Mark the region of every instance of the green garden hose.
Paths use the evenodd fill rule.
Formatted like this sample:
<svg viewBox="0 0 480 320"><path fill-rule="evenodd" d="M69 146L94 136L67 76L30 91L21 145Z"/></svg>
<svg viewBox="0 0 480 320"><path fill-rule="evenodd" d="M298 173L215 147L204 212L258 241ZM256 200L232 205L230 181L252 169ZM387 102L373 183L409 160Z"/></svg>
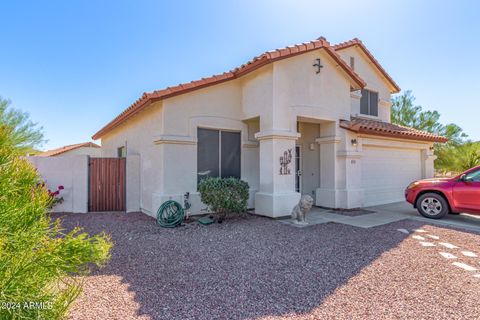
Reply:
<svg viewBox="0 0 480 320"><path fill-rule="evenodd" d="M177 202L172 200L168 200L161 205L157 212L157 224L162 227L169 228L173 228L181 224L185 217L184 210L181 205Z"/></svg>

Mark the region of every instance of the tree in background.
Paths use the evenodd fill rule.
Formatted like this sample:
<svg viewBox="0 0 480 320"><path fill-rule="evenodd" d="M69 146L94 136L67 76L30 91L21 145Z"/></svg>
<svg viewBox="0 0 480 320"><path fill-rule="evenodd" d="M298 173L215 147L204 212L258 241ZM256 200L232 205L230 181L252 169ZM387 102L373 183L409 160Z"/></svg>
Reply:
<svg viewBox="0 0 480 320"><path fill-rule="evenodd" d="M397 124L410 127L446 137L450 140L445 144L435 143L435 153L438 157L435 161L435 166L436 170L443 173L448 172L460 172L480 164L480 143L476 143L466 140L467 136L459 126L452 123L444 125L440 121L440 114L436 111L423 110L422 106L414 105L415 98L409 90L401 95L397 96L392 99L391 117L391 122Z"/></svg>
<svg viewBox="0 0 480 320"><path fill-rule="evenodd" d="M437 147L435 152L438 157L435 163L436 167L440 170L444 172L454 172L459 173L476 166L480 165L480 142L471 142L469 141L462 144L441 146Z"/></svg>
<svg viewBox="0 0 480 320"><path fill-rule="evenodd" d="M431 110L424 111L422 106L414 105L415 98L410 91L406 91L405 93L392 99L391 118L391 122L397 124L414 128L420 130L443 136L448 138L450 143L462 143L467 136L459 126L455 124L450 124L444 125L439 122L440 114L436 111L429 111Z"/></svg>
<svg viewBox="0 0 480 320"><path fill-rule="evenodd" d="M10 100L3 99L0 95L0 123L4 124L11 128L10 138L11 142L19 152L23 154L36 152L35 148L40 146L45 142L43 132L43 128L38 126L37 124L31 121L28 114L17 109L12 108Z"/></svg>
<svg viewBox="0 0 480 320"><path fill-rule="evenodd" d="M75 276L88 274L92 265L102 266L108 261L112 244L109 237L104 234L90 236L77 228L70 232L66 232L61 228L60 220L51 218L47 209L52 199L33 166L22 156L25 148L34 146L41 141L41 135L35 130L25 114L5 112L7 106L3 100L0 121L0 303L0 319L60 319L64 318L71 304L81 292L82 285L81 278Z"/></svg>

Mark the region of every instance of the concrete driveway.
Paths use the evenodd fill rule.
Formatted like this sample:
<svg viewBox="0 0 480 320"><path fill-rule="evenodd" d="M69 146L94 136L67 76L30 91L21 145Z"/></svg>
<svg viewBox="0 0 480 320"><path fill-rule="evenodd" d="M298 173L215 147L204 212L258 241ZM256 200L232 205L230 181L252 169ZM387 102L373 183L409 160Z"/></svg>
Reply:
<svg viewBox="0 0 480 320"><path fill-rule="evenodd" d="M383 205L364 208L364 210L372 212L356 216L348 216L340 214L328 209L313 207L307 218L308 225L332 222L340 223L363 228L369 228L407 219L410 219L427 223L447 226L451 226L479 232L480 230L480 215L471 215L467 214L453 215L449 215L442 219L438 220L426 218L422 216L409 204L405 202L399 202L391 204ZM300 227L304 226L295 225L290 219L285 220L281 220L282 223L294 225Z"/></svg>
<svg viewBox="0 0 480 320"><path fill-rule="evenodd" d="M426 218L422 216L409 204L405 202L400 202L392 204L384 205L367 208L367 209L390 216L394 217L395 216L404 219L406 218L429 223L434 224L459 227L465 229L476 231L480 231L480 215L462 214L458 215L454 215L450 214L443 218L438 220Z"/></svg>

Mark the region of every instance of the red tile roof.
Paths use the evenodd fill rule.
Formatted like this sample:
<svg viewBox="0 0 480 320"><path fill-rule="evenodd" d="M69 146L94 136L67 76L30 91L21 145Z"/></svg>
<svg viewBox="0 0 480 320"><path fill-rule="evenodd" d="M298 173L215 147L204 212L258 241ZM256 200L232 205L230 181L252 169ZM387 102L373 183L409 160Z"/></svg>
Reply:
<svg viewBox="0 0 480 320"><path fill-rule="evenodd" d="M365 46L357 37L352 40L337 44L331 47L337 51L356 46L361 49L366 56L370 59L373 64L384 77L391 86L391 93L397 93L401 91L400 87L396 83L384 69Z"/></svg>
<svg viewBox="0 0 480 320"><path fill-rule="evenodd" d="M316 40L279 49L272 51L266 52L254 58L248 62L228 72L218 75L213 76L167 88L162 90L158 90L151 93L145 93L129 107L91 137L95 140L100 138L114 128L118 126L129 118L145 108L153 102L189 92L238 78L270 63L321 48L339 65L350 78L357 88L363 88L366 84L363 79L351 69L345 61L338 55L325 38L321 37Z"/></svg>
<svg viewBox="0 0 480 320"><path fill-rule="evenodd" d="M56 156L66 152L74 150L79 148L86 147L100 148L100 146L92 142L83 142L85 143L81 143L69 145L54 149L46 151L37 155L37 156L41 157L45 157Z"/></svg>
<svg viewBox="0 0 480 320"><path fill-rule="evenodd" d="M340 120L340 127L354 132L388 137L435 142L448 142L447 138L412 128L376 120L357 117L352 117L351 120Z"/></svg>

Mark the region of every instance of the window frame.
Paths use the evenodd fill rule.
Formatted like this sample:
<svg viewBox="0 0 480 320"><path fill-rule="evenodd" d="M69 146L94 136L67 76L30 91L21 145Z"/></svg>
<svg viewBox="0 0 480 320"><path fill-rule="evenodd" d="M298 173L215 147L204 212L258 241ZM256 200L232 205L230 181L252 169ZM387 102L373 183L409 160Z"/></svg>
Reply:
<svg viewBox="0 0 480 320"><path fill-rule="evenodd" d="M126 158L126 148L125 146L121 146L117 148L117 158Z"/></svg>
<svg viewBox="0 0 480 320"><path fill-rule="evenodd" d="M209 130L218 132L218 176L211 176L214 177L222 177L222 132L226 132L235 133L239 134L239 175L238 179L241 179L242 175L242 130L229 129L225 129L209 127L205 127L199 126L197 129L197 183L197 187L200 181L198 174L199 170L198 166L199 156L198 145L199 141L198 138L198 134L199 130Z"/></svg>
<svg viewBox="0 0 480 320"><path fill-rule="evenodd" d="M362 115L373 117L379 117L379 92L374 90L363 88L365 89L361 89L360 107L359 114ZM376 104L376 114L372 114L371 101L371 95L372 93L377 95ZM364 97L364 90L367 94L366 93L367 101L367 106L368 110L367 113L363 113L362 110L362 100Z"/></svg>

